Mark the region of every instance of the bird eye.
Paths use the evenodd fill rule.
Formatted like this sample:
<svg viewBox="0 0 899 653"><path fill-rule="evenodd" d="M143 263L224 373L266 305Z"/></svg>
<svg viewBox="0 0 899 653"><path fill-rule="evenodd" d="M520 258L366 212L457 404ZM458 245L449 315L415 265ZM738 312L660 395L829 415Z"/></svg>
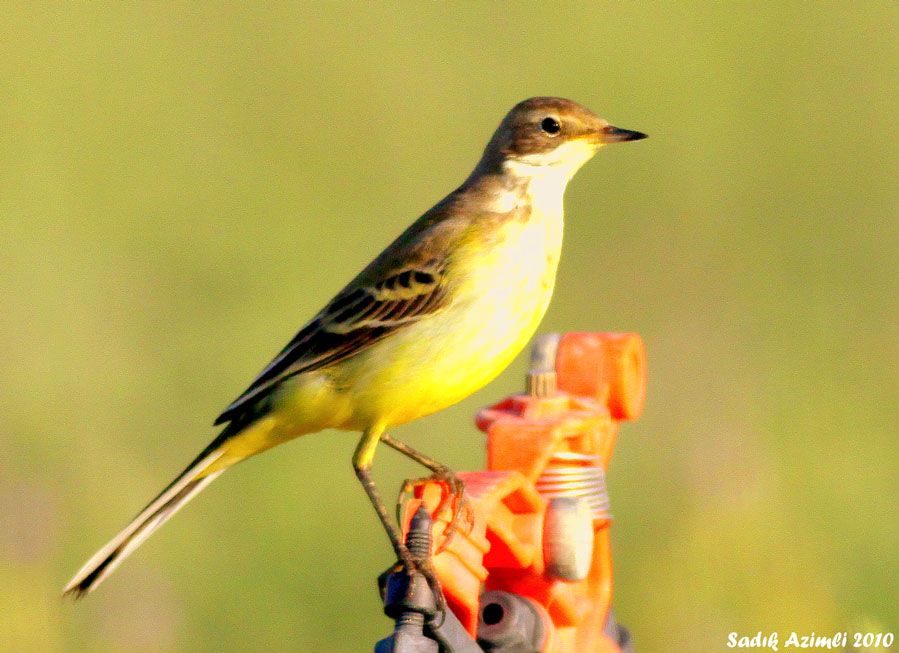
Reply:
<svg viewBox="0 0 899 653"><path fill-rule="evenodd" d="M545 117L540 123L540 127L542 131L551 136L557 135L561 130L561 126L559 122L554 118L550 117Z"/></svg>

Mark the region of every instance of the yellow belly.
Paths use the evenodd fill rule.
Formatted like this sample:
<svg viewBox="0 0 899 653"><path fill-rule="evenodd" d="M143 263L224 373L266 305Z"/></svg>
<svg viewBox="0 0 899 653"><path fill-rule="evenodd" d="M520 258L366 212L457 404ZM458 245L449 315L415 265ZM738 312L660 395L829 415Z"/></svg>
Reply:
<svg viewBox="0 0 899 653"><path fill-rule="evenodd" d="M391 361L385 365L365 365L354 390L356 409L347 427L355 429L374 422L389 424L404 423L450 406L481 388L499 374L524 347L533 334L548 303L548 296L535 299L511 298L486 310L459 311L410 331L373 349L367 358Z"/></svg>
<svg viewBox="0 0 899 653"><path fill-rule="evenodd" d="M447 407L475 392L497 376L527 344L537 328L548 306L553 289L561 239L561 224L530 223L510 225L504 241L492 251L481 251L483 243L471 243L473 251L458 258L465 262L451 274L461 280L455 292L457 297L447 310L387 339L347 364L346 377L353 379L355 407L347 428L361 428L375 421L386 425L404 423ZM549 227L557 227L559 234L547 233Z"/></svg>
<svg viewBox="0 0 899 653"><path fill-rule="evenodd" d="M369 349L326 370L298 377L285 388L277 402L285 436L330 427L354 430L405 423L455 404L495 378L529 342L545 313L552 294L561 243L562 220L560 215L506 225L503 238L493 245L473 239L454 259L447 274L453 284L451 304L442 312L401 329Z"/></svg>

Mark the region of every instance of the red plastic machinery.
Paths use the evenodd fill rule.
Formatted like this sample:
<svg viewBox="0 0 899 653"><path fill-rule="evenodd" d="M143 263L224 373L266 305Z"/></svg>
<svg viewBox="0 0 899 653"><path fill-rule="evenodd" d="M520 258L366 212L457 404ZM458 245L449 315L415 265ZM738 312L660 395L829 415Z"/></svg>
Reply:
<svg viewBox="0 0 899 653"><path fill-rule="evenodd" d="M541 336L534 345L526 394L514 395L478 412L476 425L487 434L487 470L460 473L473 514L473 528L460 527L441 551L451 510L447 508L436 514L446 488L435 482L420 483L405 508L403 523L407 529L412 516L423 504L433 519L432 543L433 559L449 606L473 638L502 617L502 605L486 610L483 599L499 590L523 598L542 620L540 652L547 653L609 653L623 650L611 615L612 575L609 528L611 523L605 477L621 421L639 417L645 398L645 350L640 336L629 333L571 333Z"/></svg>

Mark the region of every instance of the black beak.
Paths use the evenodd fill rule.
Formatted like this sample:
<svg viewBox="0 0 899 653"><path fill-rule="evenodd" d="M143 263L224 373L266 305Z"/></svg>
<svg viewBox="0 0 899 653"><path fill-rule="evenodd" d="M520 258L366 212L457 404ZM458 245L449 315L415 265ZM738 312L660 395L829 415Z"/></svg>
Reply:
<svg viewBox="0 0 899 653"><path fill-rule="evenodd" d="M629 141L640 140L648 137L646 134L636 131L629 130L618 128L610 125L603 128L600 133L599 138L600 142L605 144Z"/></svg>

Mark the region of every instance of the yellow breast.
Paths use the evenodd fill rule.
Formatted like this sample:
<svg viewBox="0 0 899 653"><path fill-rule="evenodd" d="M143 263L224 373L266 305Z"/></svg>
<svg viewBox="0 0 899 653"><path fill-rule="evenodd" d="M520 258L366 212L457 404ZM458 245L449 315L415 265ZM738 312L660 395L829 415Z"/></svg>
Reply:
<svg viewBox="0 0 899 653"><path fill-rule="evenodd" d="M395 334L347 363L342 376L352 383L353 416L344 427L363 428L375 420L387 424L403 423L452 405L482 387L498 375L527 344L545 313L552 294L562 239L562 215L533 212L527 221L509 221L488 241L474 238L457 252L447 273L453 285L453 301L445 311Z"/></svg>

